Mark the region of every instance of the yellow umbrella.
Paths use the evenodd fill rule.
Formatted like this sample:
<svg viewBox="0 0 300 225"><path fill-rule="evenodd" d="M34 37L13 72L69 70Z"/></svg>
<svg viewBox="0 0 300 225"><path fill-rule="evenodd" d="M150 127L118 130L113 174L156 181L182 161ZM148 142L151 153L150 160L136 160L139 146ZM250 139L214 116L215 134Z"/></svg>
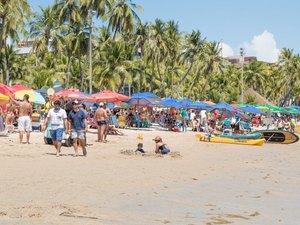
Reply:
<svg viewBox="0 0 300 225"><path fill-rule="evenodd" d="M0 93L0 101L8 101L9 99L9 97L5 95Z"/></svg>
<svg viewBox="0 0 300 225"><path fill-rule="evenodd" d="M25 94L29 95L29 101L37 104L45 104L45 100L43 96L39 93L35 91L31 90L22 90L15 92L15 98L18 99L23 99L23 98Z"/></svg>

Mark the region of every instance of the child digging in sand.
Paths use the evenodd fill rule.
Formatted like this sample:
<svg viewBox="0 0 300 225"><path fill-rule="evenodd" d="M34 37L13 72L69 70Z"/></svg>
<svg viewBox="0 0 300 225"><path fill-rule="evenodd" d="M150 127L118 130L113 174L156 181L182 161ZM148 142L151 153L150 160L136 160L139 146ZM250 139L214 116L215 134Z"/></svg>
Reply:
<svg viewBox="0 0 300 225"><path fill-rule="evenodd" d="M143 143L138 143L137 148L138 149L134 152L146 153L145 152L143 149Z"/></svg>

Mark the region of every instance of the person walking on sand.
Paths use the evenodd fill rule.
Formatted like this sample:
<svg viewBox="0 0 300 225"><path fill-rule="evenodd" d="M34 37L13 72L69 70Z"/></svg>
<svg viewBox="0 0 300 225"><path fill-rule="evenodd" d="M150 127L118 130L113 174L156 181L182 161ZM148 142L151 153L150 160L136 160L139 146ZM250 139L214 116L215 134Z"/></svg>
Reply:
<svg viewBox="0 0 300 225"><path fill-rule="evenodd" d="M106 110L103 108L104 104L100 102L99 107L96 111L94 118L94 119L97 123L98 127L98 142L104 142L104 136L106 128L107 122L108 117L107 114Z"/></svg>
<svg viewBox="0 0 300 225"><path fill-rule="evenodd" d="M48 122L50 122L50 126L49 128L51 136L54 146L56 150L56 156L58 157L60 156L62 141L64 130L66 130L68 126L67 121L67 115L65 110L61 108L61 104L59 100L54 102L54 107L49 110L43 126L43 131L46 130L47 126L48 126Z"/></svg>
<svg viewBox="0 0 300 225"><path fill-rule="evenodd" d="M107 136L109 131L110 125L110 116L112 115L111 110L107 107L107 103L105 101L103 104L103 108L106 112L107 116L106 123L106 128L104 134L104 141L106 144L107 140Z"/></svg>
<svg viewBox="0 0 300 225"><path fill-rule="evenodd" d="M88 129L87 118L85 114L81 109L80 111L80 106L78 101L74 101L73 104L73 110L69 112L68 119L68 132L66 133L70 134L71 132L71 137L73 140L73 145L75 152L74 157L78 157L78 141L82 148L83 154L85 157L87 154L85 140L85 133L86 133Z"/></svg>
<svg viewBox="0 0 300 225"><path fill-rule="evenodd" d="M19 143L23 143L23 133L26 133L26 143L29 144L30 137L30 133L32 130L31 120L32 112L32 105L29 101L29 95L25 94L22 102L19 102L10 97L13 103L19 107L19 116L18 123L19 139Z"/></svg>

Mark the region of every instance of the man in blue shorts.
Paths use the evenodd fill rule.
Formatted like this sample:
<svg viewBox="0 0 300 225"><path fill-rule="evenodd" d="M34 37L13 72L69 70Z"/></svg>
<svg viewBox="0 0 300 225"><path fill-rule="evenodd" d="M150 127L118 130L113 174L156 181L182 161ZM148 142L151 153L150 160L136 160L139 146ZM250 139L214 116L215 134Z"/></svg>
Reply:
<svg viewBox="0 0 300 225"><path fill-rule="evenodd" d="M86 134L88 128L87 121L87 117L83 110L80 110L80 105L78 101L74 101L73 104L73 110L69 113L68 118L68 133L71 133L71 137L73 140L73 144L75 152L74 157L78 157L78 142L82 148L83 154L85 157L87 154L85 140L85 132Z"/></svg>
<svg viewBox="0 0 300 225"><path fill-rule="evenodd" d="M54 108L50 109L44 122L43 130L47 129L48 123L49 122L50 122L50 126L49 128L54 146L56 150L56 156L58 157L60 156L62 141L64 130L67 129L67 115L65 110L61 108L61 104L60 101L55 101L54 104Z"/></svg>

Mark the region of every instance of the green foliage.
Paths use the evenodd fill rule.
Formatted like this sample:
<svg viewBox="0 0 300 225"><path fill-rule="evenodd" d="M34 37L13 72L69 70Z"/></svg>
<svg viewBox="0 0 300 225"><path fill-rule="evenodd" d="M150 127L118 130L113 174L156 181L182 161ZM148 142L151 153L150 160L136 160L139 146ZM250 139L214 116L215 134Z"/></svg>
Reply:
<svg viewBox="0 0 300 225"><path fill-rule="evenodd" d="M152 23L142 24L138 16L143 9L129 0L57 0L53 6L42 8L40 13L31 13L31 18L28 4L26 0L0 0L0 16L4 21L3 26L0 30L0 50L1 55L0 72L2 82L23 83L34 88L39 88L52 86L55 80L59 80L67 87L74 87L88 92L89 80L89 42L91 18L91 11L95 17L103 21L106 26L100 27L93 27L92 42L92 72L93 76L92 87L95 92L105 88L122 92L125 86L129 86L135 91L151 91L163 97L172 97L179 98L188 97L194 100L211 100L215 102L222 101L236 104L240 96L242 82L244 83L244 89L251 88L280 106L292 101L296 104L300 99L300 55L295 55L291 49L282 49L278 63L270 64L257 61L253 61L244 65L243 76L245 80L242 81L241 66L232 64L220 56L221 49L219 42L209 41L203 37L200 31L193 31L189 33L181 32L177 23L173 21L164 21L157 19ZM16 44L21 33L34 40L31 54L22 56L16 53L13 46L7 45L6 41L9 36ZM246 103L255 103L255 99L251 98L246 99Z"/></svg>

